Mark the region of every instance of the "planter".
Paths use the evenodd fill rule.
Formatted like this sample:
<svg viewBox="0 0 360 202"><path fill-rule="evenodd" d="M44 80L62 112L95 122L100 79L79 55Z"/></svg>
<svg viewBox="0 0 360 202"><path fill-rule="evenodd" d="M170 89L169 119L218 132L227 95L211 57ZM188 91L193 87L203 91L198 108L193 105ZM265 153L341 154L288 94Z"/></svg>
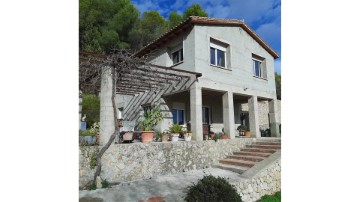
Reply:
<svg viewBox="0 0 360 202"><path fill-rule="evenodd" d="M171 141L176 142L174 141L178 141L179 134L178 133L175 133L171 134Z"/></svg>
<svg viewBox="0 0 360 202"><path fill-rule="evenodd" d="M216 134L212 133L210 135L210 139L214 139L215 135Z"/></svg>
<svg viewBox="0 0 360 202"><path fill-rule="evenodd" d="M132 141L133 139L133 132L126 132L123 136L123 141Z"/></svg>
<svg viewBox="0 0 360 202"><path fill-rule="evenodd" d="M230 138L226 135L222 135L221 134L220 139L228 139Z"/></svg>
<svg viewBox="0 0 360 202"><path fill-rule="evenodd" d="M163 135L162 138L162 142L168 142L169 136L170 135Z"/></svg>
<svg viewBox="0 0 360 202"><path fill-rule="evenodd" d="M251 135L250 131L245 131L244 135L248 137L252 136Z"/></svg>
<svg viewBox="0 0 360 202"><path fill-rule="evenodd" d="M152 142L153 140L154 135L154 131L142 131L141 134L142 142L145 143Z"/></svg>
<svg viewBox="0 0 360 202"><path fill-rule="evenodd" d="M189 132L184 135L185 141L191 141L192 136L192 132Z"/></svg>
<svg viewBox="0 0 360 202"><path fill-rule="evenodd" d="M192 137L193 136L184 136L186 142L187 141L191 141Z"/></svg>
<svg viewBox="0 0 360 202"><path fill-rule="evenodd" d="M243 130L239 130L239 136L244 136L245 131Z"/></svg>
<svg viewBox="0 0 360 202"><path fill-rule="evenodd" d="M96 141L96 136L79 136L80 144L85 145L94 145Z"/></svg>

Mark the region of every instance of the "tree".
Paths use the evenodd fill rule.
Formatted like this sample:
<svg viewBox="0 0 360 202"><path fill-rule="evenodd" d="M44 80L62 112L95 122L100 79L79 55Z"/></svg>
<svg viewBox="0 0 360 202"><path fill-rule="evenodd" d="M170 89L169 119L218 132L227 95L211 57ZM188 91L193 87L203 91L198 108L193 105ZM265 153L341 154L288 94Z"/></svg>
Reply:
<svg viewBox="0 0 360 202"><path fill-rule="evenodd" d="M202 9L202 7L198 4L194 4L188 8L184 13L183 15L183 19L185 19L189 17L189 16L193 16L208 17L208 15L206 11Z"/></svg>
<svg viewBox="0 0 360 202"><path fill-rule="evenodd" d="M169 16L169 24L170 28L174 27L181 23L183 19L182 19L181 15L180 15L176 12L174 11L170 13Z"/></svg>
<svg viewBox="0 0 360 202"><path fill-rule="evenodd" d="M156 11L150 11L148 12L144 12L142 17L136 24L133 29L130 33L129 40L131 44L131 48L134 49L139 49L146 45L160 36L166 32L169 28L168 21L164 18Z"/></svg>
<svg viewBox="0 0 360 202"><path fill-rule="evenodd" d="M108 53L115 48L126 48L130 46L128 40L128 35L137 20L139 16L139 12L129 0L80 0L79 5L79 43L80 50L83 50L91 52Z"/></svg>
<svg viewBox="0 0 360 202"><path fill-rule="evenodd" d="M276 89L277 99L280 100L281 100L281 75L280 75L275 72L275 79Z"/></svg>

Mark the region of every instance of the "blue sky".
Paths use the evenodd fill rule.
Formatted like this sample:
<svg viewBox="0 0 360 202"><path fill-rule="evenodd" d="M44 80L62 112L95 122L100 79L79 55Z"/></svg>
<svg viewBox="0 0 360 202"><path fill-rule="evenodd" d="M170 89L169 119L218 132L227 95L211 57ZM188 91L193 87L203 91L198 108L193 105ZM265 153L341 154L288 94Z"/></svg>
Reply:
<svg viewBox="0 0 360 202"><path fill-rule="evenodd" d="M196 3L200 4L205 11L209 14L209 17L232 19L244 19L246 23L262 37L280 56L279 58L275 60L275 71L281 74L281 1L279 0L130 0L141 12L153 10L157 11L167 19L170 12L175 11L182 15L187 8L193 4Z"/></svg>

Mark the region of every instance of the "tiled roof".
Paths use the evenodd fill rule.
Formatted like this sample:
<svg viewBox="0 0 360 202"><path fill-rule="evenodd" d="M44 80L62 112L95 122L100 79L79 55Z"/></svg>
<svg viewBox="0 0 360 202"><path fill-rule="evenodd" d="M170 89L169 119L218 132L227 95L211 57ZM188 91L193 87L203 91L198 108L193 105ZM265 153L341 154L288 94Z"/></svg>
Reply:
<svg viewBox="0 0 360 202"><path fill-rule="evenodd" d="M180 33L187 30L189 28L191 29L193 25L214 25L231 26L235 26L240 27L243 29L263 47L267 51L275 58L279 58L279 55L254 31L242 20L234 19L227 19L213 18L194 16L190 16L190 17L157 39L147 45L137 52L136 55L143 55L149 52L154 49L160 47L164 43L176 37Z"/></svg>

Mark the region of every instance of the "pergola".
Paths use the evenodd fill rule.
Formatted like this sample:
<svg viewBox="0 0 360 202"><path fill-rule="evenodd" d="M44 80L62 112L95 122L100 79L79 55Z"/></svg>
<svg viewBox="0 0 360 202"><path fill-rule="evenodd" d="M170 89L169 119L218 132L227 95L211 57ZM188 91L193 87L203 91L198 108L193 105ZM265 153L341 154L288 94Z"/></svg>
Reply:
<svg viewBox="0 0 360 202"><path fill-rule="evenodd" d="M80 50L79 57L79 79L80 89L85 91L96 92L100 92L101 76L101 66L114 66L117 75L116 78L116 93L126 95L134 95L157 89L165 88L171 86L174 88L181 88L180 86L203 75L200 73L194 72L181 69L177 69L173 67L166 67L148 63L144 57L139 58L126 52L120 52L110 55L106 55L81 51Z"/></svg>

